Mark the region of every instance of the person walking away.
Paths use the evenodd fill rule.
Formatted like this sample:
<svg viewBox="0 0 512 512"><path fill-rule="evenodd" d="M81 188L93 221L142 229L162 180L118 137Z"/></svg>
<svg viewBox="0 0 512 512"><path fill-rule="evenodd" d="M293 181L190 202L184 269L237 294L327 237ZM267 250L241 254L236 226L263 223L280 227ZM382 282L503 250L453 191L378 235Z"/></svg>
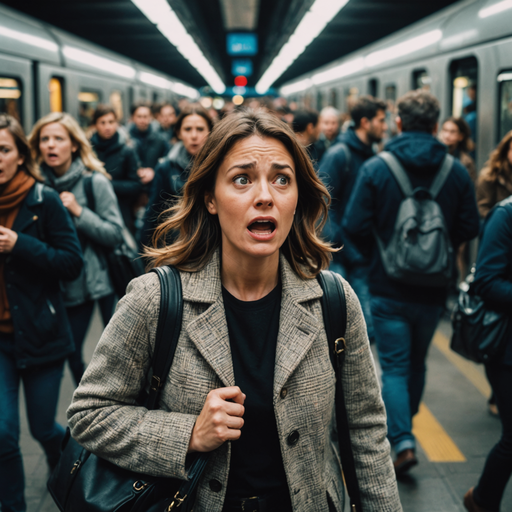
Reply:
<svg viewBox="0 0 512 512"><path fill-rule="evenodd" d="M368 96L362 96L352 104L350 114L355 124L339 137L339 142L330 147L320 162L319 175L329 189L332 199L329 215L323 234L335 247L342 247L341 251L334 253L330 268L347 279L361 302L370 340L374 341L373 322L371 316L369 286L368 280L370 259L369 255L363 253L343 234L342 223L345 211L361 166L375 154L373 146L381 141L387 129L386 118L386 102Z"/></svg>
<svg viewBox="0 0 512 512"><path fill-rule="evenodd" d="M18 121L9 115L1 114L0 121L0 507L3 512L25 512L23 461L19 444L20 436L19 392L22 381L28 420L31 434L43 448L50 470L56 465L60 455L60 447L65 431L55 420L64 361L74 350L72 335L59 285L60 281L74 279L79 276L83 263L79 241L70 217L56 193L41 183L43 179L33 158L25 135Z"/></svg>
<svg viewBox="0 0 512 512"><path fill-rule="evenodd" d="M299 142L305 147L307 152L310 157L314 167L317 171L320 158L315 144L319 136L318 112L310 110L299 110L294 113L292 124L292 128Z"/></svg>
<svg viewBox="0 0 512 512"><path fill-rule="evenodd" d="M155 228L164 219L159 219L162 212L170 207L172 200L182 195L182 190L187 179L192 160L200 151L213 127L213 123L206 110L198 102L185 107L176 121L174 129L179 142L173 146L167 157L157 166L145 215L144 224L141 236L141 244L149 247Z"/></svg>
<svg viewBox="0 0 512 512"><path fill-rule="evenodd" d="M115 296L105 259L104 251L113 248L122 242L123 222L112 185L103 165L96 157L87 138L73 117L66 113L52 113L43 117L35 124L29 139L32 150L41 163L41 169L47 183L59 193L62 202L72 217L81 242L85 265L79 277L63 282L65 304L73 335L75 350L68 360L76 384L78 385L84 370L84 363L82 357L82 346L91 320L95 302L98 301L103 321L106 326L111 317L115 300ZM94 206L88 203L85 179L90 180Z"/></svg>
<svg viewBox="0 0 512 512"><path fill-rule="evenodd" d="M512 473L512 321L509 321L509 327L506 337L507 343L502 357L485 365L486 373L495 395L502 427L502 435L500 440L493 448L488 456L477 486L469 490L464 497L464 505L469 512L498 512L505 489ZM497 204L486 218L479 249L473 286L476 294L480 296L491 310L512 315L512 197Z"/></svg>
<svg viewBox="0 0 512 512"><path fill-rule="evenodd" d="M139 165L134 143L125 136L119 129L117 117L114 108L108 105L99 105L94 112L92 120L96 130L91 139L91 144L97 156L103 162L105 169L112 179L112 185L116 194L125 226L135 237L135 227L134 204L142 189L142 185L137 173Z"/></svg>
<svg viewBox="0 0 512 512"><path fill-rule="evenodd" d="M321 239L321 220L326 218L329 194L312 167L309 157L288 126L269 112L236 111L217 123L194 162L181 198L158 229L159 240L146 252L156 266L171 264L179 269L183 287L183 321L172 367L161 393L161 409L153 411L135 405L135 400L144 385L151 360L160 305L159 277L151 272L133 281L104 334L67 412L72 435L83 447L119 466L162 477L186 478L187 454L211 452L210 462L199 482L193 511L229 512L258 509L270 512L332 512L344 509L344 487L337 441L333 441L336 378L330 359L321 306L322 289L314 277L327 266L332 247ZM346 293L347 332L346 336L347 356L342 375L351 441L364 512L401 512L401 508L387 440L384 409L359 302L348 284L337 276ZM175 232L174 243L168 246L169 231Z"/></svg>
<svg viewBox="0 0 512 512"><path fill-rule="evenodd" d="M370 282L371 310L377 347L382 371L383 394L388 420L388 436L397 456L394 465L398 475L403 474L416 464L415 439L412 433L412 418L418 411L425 383L427 351L445 305L450 276L446 276L446 284L430 287L431 279L423 278L424 285L413 284L388 277L378 248L376 236L386 249L394 232L400 206L404 196L398 183L384 159L377 156L368 160L361 168L343 219L344 232L362 252L371 252ZM446 158L447 148L435 138L440 110L439 101L425 90L410 91L399 100L397 123L400 135L387 144L386 149L404 169L413 190L421 188L429 190ZM441 211L447 236L455 254L460 244L478 236L479 220L473 185L467 171L458 160L454 160L442 188L434 199ZM443 260L447 274L453 269L448 246Z"/></svg>
<svg viewBox="0 0 512 512"><path fill-rule="evenodd" d="M333 107L326 107L321 110L319 117L319 129L320 133L317 141L315 144L319 161L320 161L325 153L335 142L340 133L340 112Z"/></svg>

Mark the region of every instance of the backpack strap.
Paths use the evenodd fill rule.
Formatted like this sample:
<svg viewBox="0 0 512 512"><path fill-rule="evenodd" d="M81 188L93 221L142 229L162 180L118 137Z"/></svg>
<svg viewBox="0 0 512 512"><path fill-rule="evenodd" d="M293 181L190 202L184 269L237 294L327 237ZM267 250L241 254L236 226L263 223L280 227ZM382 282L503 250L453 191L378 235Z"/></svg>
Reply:
<svg viewBox="0 0 512 512"><path fill-rule="evenodd" d="M406 197L410 197L413 193L413 189L408 176L404 168L400 162L391 152L384 151L379 154L379 158L383 159L394 176L402 192Z"/></svg>
<svg viewBox="0 0 512 512"><path fill-rule="evenodd" d="M147 409L155 409L158 405L158 397L171 368L181 329L183 310L183 304L181 280L178 270L171 266L165 266L152 269L159 277L161 293L158 321L152 365L153 374L151 380L149 392L145 405Z"/></svg>
<svg viewBox="0 0 512 512"><path fill-rule="evenodd" d="M338 433L338 441L343 472L351 504L350 512L362 512L361 500L350 436L349 425L344 397L342 373L346 347L345 337L347 324L347 313L345 292L339 279L332 271L322 271L318 276L318 281L324 293L321 300L325 328L329 345L329 352L336 375L336 391L335 395L336 409L336 421Z"/></svg>
<svg viewBox="0 0 512 512"><path fill-rule="evenodd" d="M90 175L85 175L83 178L83 186L87 201L87 206L91 211L95 212L96 208L96 203L94 194L93 189L92 178L92 174Z"/></svg>
<svg viewBox="0 0 512 512"><path fill-rule="evenodd" d="M447 153L444 159L439 170L436 175L432 184L429 190L431 195L434 200L439 193L452 169L454 162L454 157Z"/></svg>

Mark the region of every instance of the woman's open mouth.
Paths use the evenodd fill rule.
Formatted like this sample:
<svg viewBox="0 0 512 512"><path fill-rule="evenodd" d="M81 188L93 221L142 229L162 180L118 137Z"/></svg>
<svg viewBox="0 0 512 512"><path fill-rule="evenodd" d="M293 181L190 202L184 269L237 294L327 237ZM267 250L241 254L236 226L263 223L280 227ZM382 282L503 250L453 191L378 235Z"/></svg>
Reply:
<svg viewBox="0 0 512 512"><path fill-rule="evenodd" d="M276 229L276 225L275 221L266 219L260 219L252 222L247 228L252 237L259 240L267 240L273 237L275 233Z"/></svg>

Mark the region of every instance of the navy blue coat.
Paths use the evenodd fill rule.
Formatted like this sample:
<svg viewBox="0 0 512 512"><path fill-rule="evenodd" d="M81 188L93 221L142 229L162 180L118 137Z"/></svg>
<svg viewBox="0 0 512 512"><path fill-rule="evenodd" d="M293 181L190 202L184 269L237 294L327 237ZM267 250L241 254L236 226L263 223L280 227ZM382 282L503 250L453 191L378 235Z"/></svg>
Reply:
<svg viewBox="0 0 512 512"><path fill-rule="evenodd" d="M353 192L345 213L343 223L344 232L362 252L371 256L370 280L370 293L374 296L386 297L404 302L444 305L446 299L447 289L412 286L389 279L382 264L373 233L374 228L386 245L390 240L403 196L398 184L385 162L377 156L366 162L360 170ZM455 251L460 244L477 236L479 231L479 217L473 185L467 169L456 159L453 167L437 199L443 213L453 246ZM386 149L395 155L405 168L414 188L421 187L429 188L446 154L447 148L430 134L418 132L406 132L387 143Z"/></svg>
<svg viewBox="0 0 512 512"><path fill-rule="evenodd" d="M488 215L485 222L477 260L475 278L473 289L491 308L497 311L503 311L511 315L512 309L512 198L508 198L497 205ZM509 331L509 342L502 363L512 366L512 322Z"/></svg>
<svg viewBox="0 0 512 512"><path fill-rule="evenodd" d="M372 147L362 142L356 134L352 126L345 133L340 135L338 141L328 149L320 163L319 176L330 191L332 200L329 212L329 219L323 230L323 236L337 247L343 246L343 251L334 254L334 258L348 267L369 263L357 249L348 237L344 236L342 225L343 217L347 206L360 168L366 161L374 155ZM349 148L351 158L347 169L346 152L342 149L341 141Z"/></svg>
<svg viewBox="0 0 512 512"><path fill-rule="evenodd" d="M83 265L80 244L70 216L56 192L49 187L36 184L32 188L22 204L12 229L19 235L13 250L5 259L4 274L7 294L14 326L14 355L19 369L61 360L74 351L74 345L60 288L60 280L73 280L79 276Z"/></svg>

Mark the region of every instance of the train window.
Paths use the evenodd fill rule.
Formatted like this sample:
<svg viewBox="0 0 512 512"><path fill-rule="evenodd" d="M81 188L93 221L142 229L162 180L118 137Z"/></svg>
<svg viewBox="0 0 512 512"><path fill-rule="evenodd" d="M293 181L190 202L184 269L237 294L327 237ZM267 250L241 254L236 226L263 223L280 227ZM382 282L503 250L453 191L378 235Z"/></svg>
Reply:
<svg viewBox="0 0 512 512"><path fill-rule="evenodd" d="M122 123L124 115L123 102L123 96L121 91L112 91L109 98L109 102L115 111L118 121Z"/></svg>
<svg viewBox="0 0 512 512"><path fill-rule="evenodd" d="M478 70L478 63L475 57L466 58L454 61L450 64L450 74L452 90L452 98L451 111L453 116L458 117L463 117L467 122L471 130L471 137L476 143L477 133L477 92Z"/></svg>
<svg viewBox="0 0 512 512"><path fill-rule="evenodd" d="M337 90L333 88L333 89L330 90L329 95L329 106L331 106L335 108L338 108L338 95Z"/></svg>
<svg viewBox="0 0 512 512"><path fill-rule="evenodd" d="M324 106L324 95L322 91L318 91L317 94L316 110L321 110Z"/></svg>
<svg viewBox="0 0 512 512"><path fill-rule="evenodd" d="M428 73L425 69L421 69L413 71L412 76L412 89L414 90L419 89L423 89L427 91L430 91L432 79Z"/></svg>
<svg viewBox="0 0 512 512"><path fill-rule="evenodd" d="M378 88L379 84L377 79L373 78L375 79L370 79L368 82L368 94L373 97L377 98L379 93Z"/></svg>
<svg viewBox="0 0 512 512"><path fill-rule="evenodd" d="M59 77L52 77L49 82L48 86L50 101L50 112L63 112L64 108L63 103L63 79Z"/></svg>
<svg viewBox="0 0 512 512"><path fill-rule="evenodd" d="M98 105L101 101L101 94L100 92L82 89L78 94L79 108L78 119L79 117L79 122L82 128L88 128L91 124L94 111Z"/></svg>
<svg viewBox="0 0 512 512"><path fill-rule="evenodd" d="M0 113L6 113L14 117L21 122L21 101L22 93L21 82L15 78L1 77L0 75Z"/></svg>
<svg viewBox="0 0 512 512"><path fill-rule="evenodd" d="M384 90L385 100L387 105L386 118L386 122L388 126L387 134L387 138L390 139L397 134L396 121L395 123L396 113L396 109L397 89L394 83L386 86Z"/></svg>
<svg viewBox="0 0 512 512"><path fill-rule="evenodd" d="M357 99L359 95L359 91L357 87L350 87L352 88L347 88L345 91L345 112L349 113L353 104Z"/></svg>
<svg viewBox="0 0 512 512"><path fill-rule="evenodd" d="M512 71L504 72L499 74L497 79L499 83L499 100L500 104L499 113L499 136L498 140L501 140L508 132L512 130Z"/></svg>

